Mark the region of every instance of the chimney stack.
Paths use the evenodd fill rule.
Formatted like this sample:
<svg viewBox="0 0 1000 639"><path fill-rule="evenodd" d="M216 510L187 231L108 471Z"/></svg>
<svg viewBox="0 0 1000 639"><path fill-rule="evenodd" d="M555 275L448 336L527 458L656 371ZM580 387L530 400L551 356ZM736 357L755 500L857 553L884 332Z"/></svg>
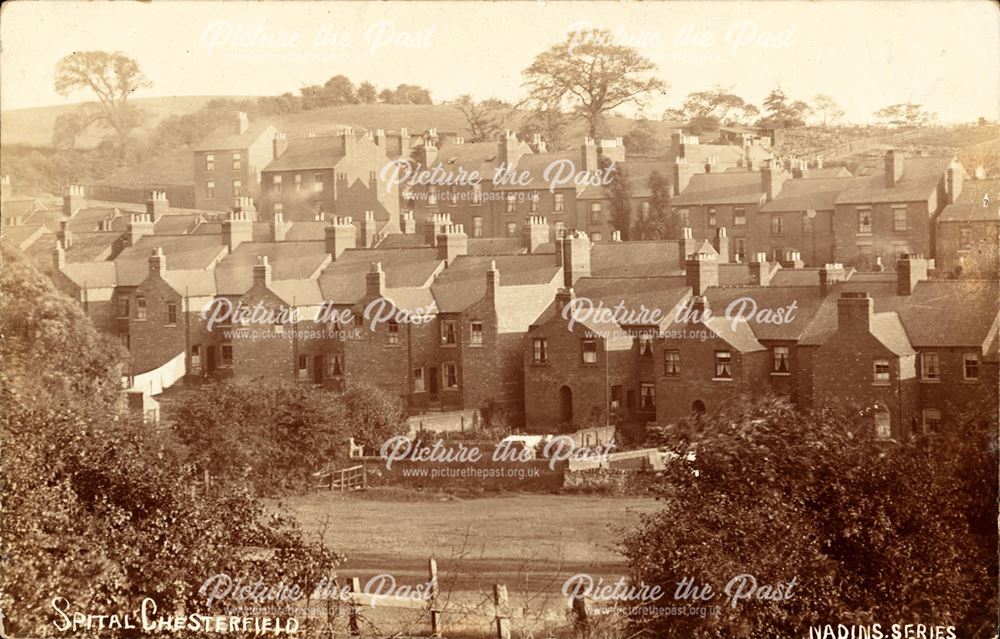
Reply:
<svg viewBox="0 0 1000 639"><path fill-rule="evenodd" d="M867 292L843 292L838 300L838 331L844 331L860 333L870 333L873 313L873 301Z"/></svg>
<svg viewBox="0 0 1000 639"><path fill-rule="evenodd" d="M586 137L583 142L580 148L581 160L581 164L578 168L578 172L593 172L599 170L597 146L593 138Z"/></svg>
<svg viewBox="0 0 1000 639"><path fill-rule="evenodd" d="M65 267L65 250L58 241L53 251L53 266L56 271L59 271Z"/></svg>
<svg viewBox="0 0 1000 639"><path fill-rule="evenodd" d="M687 187L691 179L692 172L687 166L683 159L678 157L675 162L672 168L673 195L680 195Z"/></svg>
<svg viewBox="0 0 1000 639"><path fill-rule="evenodd" d="M784 250L784 258L780 263L783 268L796 269L804 267L804 263L801 259L800 251L790 250Z"/></svg>
<svg viewBox="0 0 1000 639"><path fill-rule="evenodd" d="M357 143L355 131L354 131L353 127L346 127L340 131L341 143L345 157L354 157Z"/></svg>
<svg viewBox="0 0 1000 639"><path fill-rule="evenodd" d="M490 267L486 274L486 279L487 297L495 301L500 284L500 274L495 260L491 260Z"/></svg>
<svg viewBox="0 0 1000 639"><path fill-rule="evenodd" d="M729 263L729 241L725 227L719 227L716 231L716 235L712 243L718 254L720 263Z"/></svg>
<svg viewBox="0 0 1000 639"><path fill-rule="evenodd" d="M287 150L288 144L288 140L286 134L281 132L276 132L272 142L272 159L276 159L282 155Z"/></svg>
<svg viewBox="0 0 1000 639"><path fill-rule="evenodd" d="M369 273L366 273L366 295L369 300L382 297L384 293L386 285L386 273L383 271L381 262L371 262Z"/></svg>
<svg viewBox="0 0 1000 639"><path fill-rule="evenodd" d="M400 227L401 233L406 234L416 234L416 222L412 208L402 212L401 216Z"/></svg>
<svg viewBox="0 0 1000 639"><path fill-rule="evenodd" d="M331 259L335 261L348 249L354 249L357 245L357 237L358 233L351 217L347 216L337 216L331 219L331 223L324 228L325 233L326 251L331 255Z"/></svg>
<svg viewBox="0 0 1000 639"><path fill-rule="evenodd" d="M761 178L761 184L762 190L765 194L767 202L773 201L779 190L776 179L777 175L773 160L767 160L762 168L760 172Z"/></svg>
<svg viewBox="0 0 1000 639"><path fill-rule="evenodd" d="M129 242L129 246L133 246L138 242L141 237L153 234L154 230L152 221L148 213L131 213L130 222L128 228Z"/></svg>
<svg viewBox="0 0 1000 639"><path fill-rule="evenodd" d="M464 231L463 225L450 224L445 226L437 236L436 241L437 250L439 260L444 260L449 267L459 255L468 255L468 238Z"/></svg>
<svg viewBox="0 0 1000 639"><path fill-rule="evenodd" d="M589 277L591 272L590 240L584 231L576 230L565 233L562 242L562 264L564 275L564 287L572 290L573 284L582 277Z"/></svg>
<svg viewBox="0 0 1000 639"><path fill-rule="evenodd" d="M69 185L63 197L63 208L62 212L64 217L71 217L81 208L86 206L84 187L80 185Z"/></svg>
<svg viewBox="0 0 1000 639"><path fill-rule="evenodd" d="M706 253L697 253L687 259L685 265L686 283L692 290L692 295L703 296L708 289L719 285L719 275L718 262L716 256Z"/></svg>
<svg viewBox="0 0 1000 639"><path fill-rule="evenodd" d="M387 151L387 137L385 131L382 129L377 129L374 134L374 138L373 139L375 144L380 147L383 151Z"/></svg>
<svg viewBox="0 0 1000 639"><path fill-rule="evenodd" d="M698 242L693 237L693 230L689 227L683 227L681 230L681 238L678 245L680 266L685 268L688 258L694 254L698 247Z"/></svg>
<svg viewBox="0 0 1000 639"><path fill-rule="evenodd" d="M242 135L248 130L249 126L248 113L240 111L236 113L237 135Z"/></svg>
<svg viewBox="0 0 1000 639"><path fill-rule="evenodd" d="M897 295L903 296L907 296L912 294L917 284L928 279L928 261L920 254L905 254L897 262L896 266L897 272Z"/></svg>
<svg viewBox="0 0 1000 639"><path fill-rule="evenodd" d="M432 213L427 216L424 229L425 244L429 246L436 246L438 237L443 231L446 226L451 225L451 218L449 213Z"/></svg>
<svg viewBox="0 0 1000 639"><path fill-rule="evenodd" d="M283 218L283 212L274 212L271 225L272 241L275 242L280 242L284 241L286 236L287 226Z"/></svg>
<svg viewBox="0 0 1000 639"><path fill-rule="evenodd" d="M947 186L948 204L955 204L963 189L963 172L960 166L951 165L947 170Z"/></svg>
<svg viewBox="0 0 1000 639"><path fill-rule="evenodd" d="M833 284L843 279L844 273L843 265L839 263L827 263L819 270L819 276L820 294L825 297L830 291Z"/></svg>
<svg viewBox="0 0 1000 639"><path fill-rule="evenodd" d="M749 270L753 284L759 286L768 286L770 282L771 272L771 268L767 261L766 253L762 252L752 253L749 264Z"/></svg>
<svg viewBox="0 0 1000 639"><path fill-rule="evenodd" d="M903 175L904 167L904 155L900 152L891 149L886 152L885 159L885 188L894 188Z"/></svg>
<svg viewBox="0 0 1000 639"><path fill-rule="evenodd" d="M230 252L234 251L242 242L253 242L253 223L249 213L245 211L240 207L236 207L229 214L222 224L223 234Z"/></svg>
<svg viewBox="0 0 1000 639"><path fill-rule="evenodd" d="M260 255L257 259L257 263L253 267L253 280L254 284L266 287L270 286L272 274L267 255Z"/></svg>
<svg viewBox="0 0 1000 639"><path fill-rule="evenodd" d="M372 248L376 232L376 227L377 223L374 216L374 211L365 211L364 216L360 224L360 233L362 248Z"/></svg>
<svg viewBox="0 0 1000 639"><path fill-rule="evenodd" d="M153 274L154 273L162 277L165 273L166 269L166 259L161 247L157 247L152 250L150 257L148 259L148 267L149 273Z"/></svg>
<svg viewBox="0 0 1000 639"><path fill-rule="evenodd" d="M529 253L535 253L541 245L549 242L549 226L545 217L532 215L527 217L521 228L522 238L522 247Z"/></svg>
<svg viewBox="0 0 1000 639"><path fill-rule="evenodd" d="M150 191L150 195L146 202L146 211L153 223L157 222L161 217L169 212L169 204L165 191Z"/></svg>
<svg viewBox="0 0 1000 639"><path fill-rule="evenodd" d="M70 229L68 220L62 220L60 223L60 228L57 234L58 243L65 249L71 248L73 243L73 235Z"/></svg>

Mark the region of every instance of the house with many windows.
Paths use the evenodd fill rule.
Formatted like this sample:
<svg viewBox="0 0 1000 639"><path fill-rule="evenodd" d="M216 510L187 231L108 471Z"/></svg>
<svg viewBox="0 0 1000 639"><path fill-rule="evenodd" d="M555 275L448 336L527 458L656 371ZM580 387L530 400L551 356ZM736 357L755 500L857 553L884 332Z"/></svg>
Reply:
<svg viewBox="0 0 1000 639"><path fill-rule="evenodd" d="M195 208L201 209L227 211L233 207L236 198L243 197L257 198L260 194L261 171L266 164L274 158L275 153L274 142L277 132L273 125L263 121L250 121L246 113L238 112L230 123L212 133L195 146L193 154Z"/></svg>
<svg viewBox="0 0 1000 639"><path fill-rule="evenodd" d="M986 277L995 278L1000 272L1000 252L996 249L1000 243L1000 179L977 179L966 182L954 199L949 195L949 203L937 218L936 225L934 257L938 271L965 277Z"/></svg>

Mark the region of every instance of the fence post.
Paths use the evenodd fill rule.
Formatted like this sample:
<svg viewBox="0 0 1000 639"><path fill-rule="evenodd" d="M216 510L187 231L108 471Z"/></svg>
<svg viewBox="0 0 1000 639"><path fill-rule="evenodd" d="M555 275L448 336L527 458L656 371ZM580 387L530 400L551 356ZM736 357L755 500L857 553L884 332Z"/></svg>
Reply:
<svg viewBox="0 0 1000 639"><path fill-rule="evenodd" d="M345 491L346 472L344 468L338 472L340 472L340 490L343 494Z"/></svg>
<svg viewBox="0 0 1000 639"><path fill-rule="evenodd" d="M360 635L358 619L358 605L355 597L360 591L360 579L356 577L351 579L350 586L352 595L349 607L349 631L352 636L356 636Z"/></svg>
<svg viewBox="0 0 1000 639"><path fill-rule="evenodd" d="M428 563L430 591L430 604L429 608L430 612L431 632L433 637L441 637L442 630L441 625L441 612L438 608L438 597L439 593L437 568L436 559L431 556Z"/></svg>
<svg viewBox="0 0 1000 639"><path fill-rule="evenodd" d="M510 620L508 606L508 594L506 585L502 584L494 584L494 591L495 616L496 628L496 635L497 639L511 639L511 635Z"/></svg>
<svg viewBox="0 0 1000 639"><path fill-rule="evenodd" d="M330 476L329 485L329 490L333 492L334 486L334 482L335 474L333 469L331 468L329 472Z"/></svg>

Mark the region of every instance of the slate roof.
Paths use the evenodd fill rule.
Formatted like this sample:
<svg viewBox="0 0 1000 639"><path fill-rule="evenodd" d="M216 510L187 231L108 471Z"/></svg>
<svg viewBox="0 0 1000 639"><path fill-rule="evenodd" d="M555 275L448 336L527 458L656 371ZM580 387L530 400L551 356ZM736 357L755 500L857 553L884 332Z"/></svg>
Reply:
<svg viewBox="0 0 1000 639"><path fill-rule="evenodd" d="M166 259L166 270L210 270L228 251L221 235L193 235L168 236L164 235L143 236L134 246L124 249L114 261L117 270L118 286L134 286L139 284L145 279L148 272L148 258L156 247L162 248ZM206 279L213 280L211 273L204 273Z"/></svg>
<svg viewBox="0 0 1000 639"><path fill-rule="evenodd" d="M285 241L292 241L315 240L325 240L325 227L329 225L327 221L300 221L289 223L286 221Z"/></svg>
<svg viewBox="0 0 1000 639"><path fill-rule="evenodd" d="M1000 179L965 181L961 192L955 203L947 205L938 217L938 222L960 222L979 221L1000 222ZM983 206L984 200L988 196L989 206Z"/></svg>
<svg viewBox="0 0 1000 639"><path fill-rule="evenodd" d="M804 177L804 179L820 179L833 178L852 177L852 173L844 166L837 167L811 168L806 170Z"/></svg>
<svg viewBox="0 0 1000 639"><path fill-rule="evenodd" d="M293 138L288 140L288 146L284 153L266 165L263 170L267 172L293 170L331 169L336 167L345 157L345 153L342 136L338 135Z"/></svg>
<svg viewBox="0 0 1000 639"><path fill-rule="evenodd" d="M168 214L160 217L154 224L154 233L168 235L186 234L192 232L204 219L200 214Z"/></svg>
<svg viewBox="0 0 1000 639"><path fill-rule="evenodd" d="M492 181L495 170L500 164L498 144L494 142L465 143L459 144L450 141L445 143L438 149L437 158L429 168L440 167L449 174L457 176L461 170L466 173L478 172L479 178L485 182ZM525 143L519 141L520 149L527 155L531 155L531 148Z"/></svg>
<svg viewBox="0 0 1000 639"><path fill-rule="evenodd" d="M108 261L97 261L95 262L87 262L67 263L62 270L63 274L81 288L110 288L117 285L117 274L114 262Z"/></svg>
<svg viewBox="0 0 1000 639"><path fill-rule="evenodd" d="M468 238L468 254L474 256L509 255L518 254L524 252L521 237L516 237L512 238ZM541 245L540 250L546 247ZM550 243L546 246L552 246Z"/></svg>
<svg viewBox="0 0 1000 639"><path fill-rule="evenodd" d="M672 180L673 164L665 160L626 160L628 161L616 163L625 175L631 197L636 198L649 198L652 194L649 185L649 178L654 172L658 172L669 184ZM578 199L605 199L609 197L605 187L588 185L577 195Z"/></svg>
<svg viewBox="0 0 1000 639"><path fill-rule="evenodd" d="M314 278L327 263L329 258L324 241L285 241L274 243L244 242L217 264L214 271L217 290L224 295L236 295L245 293L253 285L253 266L257 264L259 256L266 256L270 264L273 282L284 280L302 280Z"/></svg>
<svg viewBox="0 0 1000 639"><path fill-rule="evenodd" d="M786 180L783 184L781 192L770 202L761 207L760 213L785 212L797 212L811 209L819 211L833 211L838 197L844 191L864 182L866 178L841 177L827 178L815 178L814 177Z"/></svg>
<svg viewBox="0 0 1000 639"><path fill-rule="evenodd" d="M899 317L896 313L888 312L873 314L871 325L871 333L882 345L895 354L901 356L912 355L916 353L912 347Z"/></svg>
<svg viewBox="0 0 1000 639"><path fill-rule="evenodd" d="M380 262L386 274L386 289L393 289L415 287L425 287L444 262L437 257L437 250L431 247L410 249L349 249L324 269L319 278L320 287L325 300L335 304L353 305L365 296L366 288L366 274L370 269L372 263Z"/></svg>
<svg viewBox="0 0 1000 639"><path fill-rule="evenodd" d="M739 288L721 287L710 287L706 292L709 308L713 315L730 321L735 317L746 317L746 322L758 340L799 340L820 308L824 299L820 294L818 287L807 286L793 287L756 286ZM786 323L774 323L759 315L752 315L755 303L758 313L766 308L772 311L780 309L785 310L794 301L795 309L787 314L790 320ZM752 302L741 302L744 297Z"/></svg>
<svg viewBox="0 0 1000 639"><path fill-rule="evenodd" d="M671 206L714 204L753 204L761 201L765 194L760 173L755 172L742 172L700 173L692 175L688 184L679 195L672 196Z"/></svg>
<svg viewBox="0 0 1000 639"><path fill-rule="evenodd" d="M890 188L886 187L884 172L858 179L852 186L841 193L836 200L836 204L853 204L922 201L930 198L934 190L942 179L951 161L951 157L905 157L902 176L895 186Z"/></svg>
<svg viewBox="0 0 1000 639"><path fill-rule="evenodd" d="M607 278L585 277L578 280L574 285L574 292L577 298L588 298L596 304L601 303L604 307L613 309L620 304L629 312L636 314L641 313L642 309L658 310L660 317L666 319L680 302L691 293L684 276L674 277L653 277Z"/></svg>
<svg viewBox="0 0 1000 639"><path fill-rule="evenodd" d="M518 183L494 184L494 191L520 191L547 190L550 186L550 182L545 175L550 166L557 162L571 162L573 176L583 171L581 152L578 150L554 153L525 154L518 161L515 169L518 176ZM579 186L571 179L567 184L560 183L556 188L563 189L574 189L579 193L584 190L584 186ZM520 177L523 173L527 173L529 179L521 181ZM561 173L562 179L565 179L565 174ZM549 174L551 178L555 174ZM492 169L490 174L492 178Z"/></svg>
<svg viewBox="0 0 1000 639"><path fill-rule="evenodd" d="M675 240L651 240L647 241L612 242L599 242L591 245L591 275L602 277L658 277L676 275L685 272L680 259L680 243ZM703 240L695 251L718 255L709 242Z"/></svg>
<svg viewBox="0 0 1000 639"><path fill-rule="evenodd" d="M772 275L769 286L776 287L801 286L811 286L818 287L820 283L819 273L821 269L812 267L799 268L779 269ZM855 273L852 267L845 267L844 272L836 279L840 280L851 279ZM893 276L892 281L895 281L895 274L889 274Z"/></svg>
<svg viewBox="0 0 1000 639"><path fill-rule="evenodd" d="M526 255L488 256L460 256L436 278L431 287L438 309L442 312L460 312L483 298L486 292L486 273L494 260L499 271L501 288L519 286L548 285L554 282L561 271L552 255L542 254ZM548 304L552 295L543 301Z"/></svg>
<svg viewBox="0 0 1000 639"><path fill-rule="evenodd" d="M248 148L257 141L260 136L264 134L271 125L267 122L255 121L250 123L247 129L243 134L236 133L231 123L219 128L204 139L194 147L194 151L210 151L239 150Z"/></svg>
<svg viewBox="0 0 1000 639"><path fill-rule="evenodd" d="M5 225L0 228L0 238L7 244L22 250L26 250L44 234L48 232L47 228L39 224L23 225L13 226Z"/></svg>

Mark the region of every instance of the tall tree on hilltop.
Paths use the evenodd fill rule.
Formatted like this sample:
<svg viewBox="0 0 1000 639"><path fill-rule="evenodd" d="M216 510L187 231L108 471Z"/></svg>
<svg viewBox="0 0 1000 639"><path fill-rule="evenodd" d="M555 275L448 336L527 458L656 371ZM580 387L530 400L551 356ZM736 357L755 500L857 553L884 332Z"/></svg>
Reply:
<svg viewBox="0 0 1000 639"><path fill-rule="evenodd" d="M54 88L61 96L67 96L76 91L83 90L92 92L97 99L97 109L88 106L88 116L104 124L114 131L120 159L124 159L130 132L142 122L143 113L127 101L135 91L151 85L136 61L119 52L93 51L78 51L64 57L57 63L54 78Z"/></svg>
<svg viewBox="0 0 1000 639"><path fill-rule="evenodd" d="M357 96L360 102L366 104L372 104L376 102L378 97L378 93L376 87L371 82L365 81L357 87Z"/></svg>
<svg viewBox="0 0 1000 639"><path fill-rule="evenodd" d="M461 96L451 104L465 115L471 134L470 142L479 142L492 140L505 129L508 120L513 112L511 105L501 100L493 98L477 102L471 95L466 94Z"/></svg>
<svg viewBox="0 0 1000 639"><path fill-rule="evenodd" d="M667 110L664 115L664 119L675 119L697 125L704 130L716 128L721 124L727 125L747 123L751 119L759 114L758 108L735 94L730 89L717 85L709 89L688 94L680 108Z"/></svg>
<svg viewBox="0 0 1000 639"><path fill-rule="evenodd" d="M810 110L808 104L800 100L791 100L779 86L772 90L765 99L763 103L764 110L766 115L759 121L759 125L775 128L792 128L804 126L806 116Z"/></svg>
<svg viewBox="0 0 1000 639"><path fill-rule="evenodd" d="M665 83L651 74L656 68L655 64L631 47L616 44L610 31L599 29L588 29L569 33L566 40L541 53L523 73L524 86L532 103L549 107L556 105L565 106L581 116L586 121L590 137L598 137L603 118L607 113L624 104L642 105L647 94L665 89Z"/></svg>
<svg viewBox="0 0 1000 639"><path fill-rule="evenodd" d="M845 115L844 111L836 100L832 96L824 94L817 94L813 99L813 112L822 116L822 126L825 127L838 121Z"/></svg>

